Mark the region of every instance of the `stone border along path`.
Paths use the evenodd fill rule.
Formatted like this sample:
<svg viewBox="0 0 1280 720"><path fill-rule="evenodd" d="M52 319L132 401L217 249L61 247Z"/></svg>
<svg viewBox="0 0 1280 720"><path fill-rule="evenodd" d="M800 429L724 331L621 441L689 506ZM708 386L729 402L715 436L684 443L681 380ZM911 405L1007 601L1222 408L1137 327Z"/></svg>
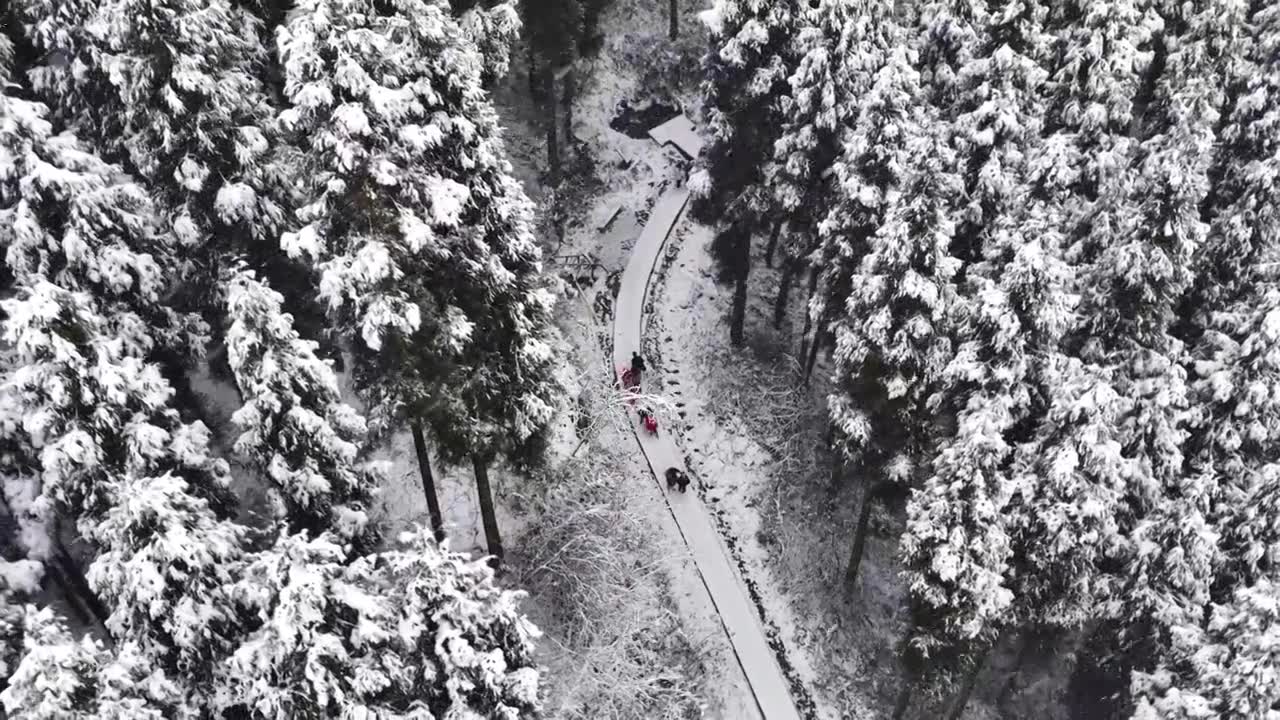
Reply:
<svg viewBox="0 0 1280 720"><path fill-rule="evenodd" d="M630 424L684 540L754 696L764 720L801 720L785 678L746 587L697 492L673 493L666 489L664 473L671 466L687 471L683 457L662 421L657 437L642 430L635 412L627 408ZM613 346L614 373L629 365L632 351L640 351L644 319L643 312L649 282L667 239L689 200L689 191L683 187L667 190L655 204L625 267L615 306ZM646 386L657 387L658 369L651 366L641 379Z"/></svg>

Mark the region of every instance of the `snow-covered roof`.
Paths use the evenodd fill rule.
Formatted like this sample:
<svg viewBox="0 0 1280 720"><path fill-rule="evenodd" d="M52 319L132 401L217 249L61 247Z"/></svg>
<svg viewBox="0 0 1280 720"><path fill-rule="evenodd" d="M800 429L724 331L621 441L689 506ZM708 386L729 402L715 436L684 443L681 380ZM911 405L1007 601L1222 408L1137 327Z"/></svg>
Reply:
<svg viewBox="0 0 1280 720"><path fill-rule="evenodd" d="M688 118L681 114L649 131L649 136L661 145L672 144L690 158L695 158L699 155L702 145L702 140L697 134L695 126Z"/></svg>

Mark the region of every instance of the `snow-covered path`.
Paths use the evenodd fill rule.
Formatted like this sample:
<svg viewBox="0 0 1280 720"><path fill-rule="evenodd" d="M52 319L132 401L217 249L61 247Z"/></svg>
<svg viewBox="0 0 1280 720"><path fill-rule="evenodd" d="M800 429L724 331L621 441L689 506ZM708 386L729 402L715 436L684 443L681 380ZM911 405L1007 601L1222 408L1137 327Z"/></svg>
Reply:
<svg viewBox="0 0 1280 720"><path fill-rule="evenodd" d="M720 619L765 720L799 720L800 716L791 698L787 681L776 659L747 591L709 515L695 491L684 494L666 492L667 502ZM614 329L614 367L620 369L628 364L632 351L640 350L647 290L650 279L666 241L688 202L689 194L683 187L664 192L655 205L626 266L615 306ZM632 426L656 482L665 491L664 472L670 467L685 468L682 456L671 437L662 431L655 437L640 429L637 418L632 414ZM652 366L644 377L646 386L658 387L660 369Z"/></svg>

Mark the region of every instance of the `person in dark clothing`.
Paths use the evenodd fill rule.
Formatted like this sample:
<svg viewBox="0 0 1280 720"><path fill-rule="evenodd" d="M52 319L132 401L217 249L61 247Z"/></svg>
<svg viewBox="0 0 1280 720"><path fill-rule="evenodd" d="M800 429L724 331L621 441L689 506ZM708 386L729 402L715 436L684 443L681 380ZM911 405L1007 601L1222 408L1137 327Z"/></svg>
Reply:
<svg viewBox="0 0 1280 720"><path fill-rule="evenodd" d="M638 352L633 352L630 369L625 380L628 388L635 392L639 392L642 374L647 368L645 362Z"/></svg>
<svg viewBox="0 0 1280 720"><path fill-rule="evenodd" d="M670 467L665 472L665 477L668 489L677 488L681 493L685 493L690 482L687 474L675 467Z"/></svg>

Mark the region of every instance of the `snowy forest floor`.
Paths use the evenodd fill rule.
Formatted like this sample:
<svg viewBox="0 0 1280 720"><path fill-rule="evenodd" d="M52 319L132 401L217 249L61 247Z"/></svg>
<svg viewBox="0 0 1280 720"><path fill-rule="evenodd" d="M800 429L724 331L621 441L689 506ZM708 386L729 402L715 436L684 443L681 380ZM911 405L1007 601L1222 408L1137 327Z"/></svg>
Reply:
<svg viewBox="0 0 1280 720"><path fill-rule="evenodd" d="M720 524L800 680L807 686L821 718L871 718L892 699L896 613L902 591L892 576L892 549L878 536L869 545L862 582L853 601L865 606L868 612L850 613L841 593L842 571L858 497L853 482L831 489L827 472L831 463L823 442L825 415L821 387L805 388L800 383L798 352L798 306L780 331L770 327L769 286L776 281L758 256L747 320L747 346L737 351L729 346L726 319L733 289L716 285L710 254L711 229L687 221L667 257L646 348L670 379L668 390L684 412L683 446L708 506L716 510Z"/></svg>

